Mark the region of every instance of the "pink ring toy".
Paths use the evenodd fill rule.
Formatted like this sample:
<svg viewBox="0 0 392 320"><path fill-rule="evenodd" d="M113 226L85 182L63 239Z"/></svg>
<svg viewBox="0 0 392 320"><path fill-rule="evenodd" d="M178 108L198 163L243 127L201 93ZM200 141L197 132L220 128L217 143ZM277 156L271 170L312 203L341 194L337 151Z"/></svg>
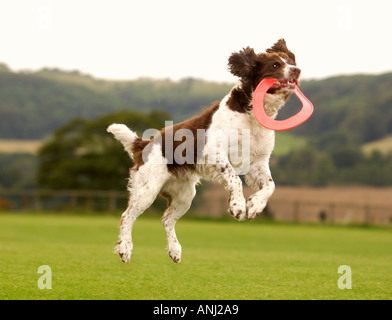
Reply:
<svg viewBox="0 0 392 320"><path fill-rule="evenodd" d="M256 118L259 123L264 127L271 130L280 131L288 130L300 125L306 121L310 117L313 112L313 105L304 95L299 89L298 86L295 86L295 93L298 98L302 104L302 109L298 113L291 117L287 119L283 120L275 120L270 118L266 113L264 107L264 98L266 93L271 86L278 80L269 78L261 81L257 87L254 93L253 102L253 111Z"/></svg>

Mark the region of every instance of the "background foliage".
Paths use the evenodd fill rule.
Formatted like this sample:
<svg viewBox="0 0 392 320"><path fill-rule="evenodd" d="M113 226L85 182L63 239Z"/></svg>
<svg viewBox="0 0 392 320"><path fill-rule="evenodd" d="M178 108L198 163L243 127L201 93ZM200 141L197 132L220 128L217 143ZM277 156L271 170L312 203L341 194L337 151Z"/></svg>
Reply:
<svg viewBox="0 0 392 320"><path fill-rule="evenodd" d="M165 120L181 121L199 112L202 106L207 106L226 95L233 84L211 82L190 78L175 82L168 79L157 80L141 79L130 81L111 81L99 80L75 71L66 72L56 69L45 69L35 72L12 72L5 64L0 64L0 139L44 139L44 144L37 157L27 154L12 155L0 153L0 188L31 188L36 187L62 189L66 188L95 189L123 189L131 164L127 154L123 151L121 145L106 132L106 127L113 122L125 123L140 133L148 128L162 128ZM301 89L315 106L315 112L306 123L288 132L277 134L277 144L273 154L272 171L277 183L292 185L368 184L379 186L392 185L392 107L392 72L380 75L361 75L337 77L314 81L303 81ZM293 97L278 116L285 119L299 109L299 102Z"/></svg>
<svg viewBox="0 0 392 320"><path fill-rule="evenodd" d="M140 134L148 128L161 127L165 124L160 119L167 119L171 116L161 111L152 111L148 115L138 112L128 112L120 111L89 121L81 118L77 118L55 131L53 136L40 150L38 156L40 160L38 168L37 181L40 187L51 189L80 189L103 190L125 190L129 170L132 164L128 154L124 151L123 146L105 130L110 124L125 122Z"/></svg>

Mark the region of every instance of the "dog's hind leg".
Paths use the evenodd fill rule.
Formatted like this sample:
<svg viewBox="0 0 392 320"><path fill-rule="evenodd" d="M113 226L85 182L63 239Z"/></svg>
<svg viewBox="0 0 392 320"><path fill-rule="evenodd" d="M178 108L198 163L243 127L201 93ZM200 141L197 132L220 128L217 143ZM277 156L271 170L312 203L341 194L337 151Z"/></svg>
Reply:
<svg viewBox="0 0 392 320"><path fill-rule="evenodd" d="M139 215L143 213L143 211L139 210L136 206L130 203L127 209L122 215L120 225L120 233L119 240L116 242L115 251L120 257L123 262L126 263L130 262L132 252L133 248L132 235L132 231L133 225Z"/></svg>
<svg viewBox="0 0 392 320"><path fill-rule="evenodd" d="M150 207L156 198L165 182L167 181L170 176L165 164L161 165L150 164L146 163L137 170L135 171L131 171L129 187L128 188L130 194L128 207L121 217L120 232L119 241L116 243L115 252L118 253L121 259L124 263L128 263L130 261L133 247L132 238L132 228L137 218L146 210Z"/></svg>
<svg viewBox="0 0 392 320"><path fill-rule="evenodd" d="M167 234L168 248L168 254L175 263L181 263L181 253L182 251L181 246L177 238L175 230L175 225L178 219L182 217L189 209L196 192L195 185L199 180L198 178L192 181L182 180L170 181L162 190L161 195L168 199L168 206L162 218L162 222Z"/></svg>

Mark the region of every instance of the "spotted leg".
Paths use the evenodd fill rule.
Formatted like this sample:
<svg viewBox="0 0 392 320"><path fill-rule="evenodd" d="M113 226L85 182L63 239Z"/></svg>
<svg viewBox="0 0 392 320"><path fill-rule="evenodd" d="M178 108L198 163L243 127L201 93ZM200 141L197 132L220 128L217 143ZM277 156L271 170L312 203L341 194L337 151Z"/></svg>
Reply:
<svg viewBox="0 0 392 320"><path fill-rule="evenodd" d="M268 159L261 159L261 160L252 164L251 165L249 173L245 176L245 180L248 185L252 188L257 191L247 199L246 205L247 209L247 213L248 219L253 220L259 214L263 211L269 199L272 195L275 189L275 185L273 180L271 174L268 164Z"/></svg>
<svg viewBox="0 0 392 320"><path fill-rule="evenodd" d="M182 251L181 246L177 238L175 230L175 225L178 219L182 217L189 209L192 201L196 193L195 186L198 180L198 179L191 180L180 179L173 181L169 181L163 188L161 194L168 199L168 206L162 218L162 222L167 235L168 247L168 254L175 263L181 263L181 255Z"/></svg>

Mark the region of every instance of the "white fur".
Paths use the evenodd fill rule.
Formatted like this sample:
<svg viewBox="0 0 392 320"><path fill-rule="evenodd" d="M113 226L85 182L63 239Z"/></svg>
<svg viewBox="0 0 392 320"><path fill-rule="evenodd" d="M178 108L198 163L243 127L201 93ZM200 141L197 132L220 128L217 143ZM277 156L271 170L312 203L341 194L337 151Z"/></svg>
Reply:
<svg viewBox="0 0 392 320"><path fill-rule="evenodd" d="M111 124L107 129L107 131L113 134L117 140L119 140L123 145L125 149L128 153L131 159L133 159L133 154L131 151L132 146L137 137L137 134L129 129L126 125L122 124Z"/></svg>
<svg viewBox="0 0 392 320"><path fill-rule="evenodd" d="M254 219L258 213L262 212L266 205L275 188L269 168L269 159L274 147L275 139L274 131L266 129L260 125L254 117L253 112L249 113L240 113L229 109L227 102L230 96L230 92L221 102L219 108L214 115L212 121L209 132L219 132L218 129L231 128L235 128L239 130L248 129L250 133L250 169L245 178L250 187L258 191L246 201L243 195L242 183L235 171L236 167L230 163L226 154L221 150L217 149L218 160L214 171L215 175L211 175L211 170L204 174L205 170L200 170L203 178L223 183L230 195L229 202L229 212L240 221L246 218ZM265 100L265 108L273 113L273 117L276 117L278 109L286 102L279 96L267 94ZM221 168L225 168L228 166L220 175Z"/></svg>
<svg viewBox="0 0 392 320"><path fill-rule="evenodd" d="M196 171L189 171L184 175L175 176L168 171L166 159L162 155L161 145L157 144L152 145L146 161L136 170L131 170L128 190L130 194L128 207L122 215L119 240L115 250L120 256L123 262L129 262L133 248L132 237L132 229L135 221L153 202L160 191L170 196L169 205L162 218L162 222L167 233L168 253L172 260L178 264L181 260L181 246L177 238L174 227L177 220L187 212L196 193L195 187L201 178L207 179L221 183L229 193L229 211L237 220L252 219L262 212L274 190L275 186L269 168L269 159L274 146L274 132L263 127L257 122L252 112L248 113L241 113L231 110L227 105L230 93L221 101L218 109L213 115L211 124L206 134L207 140L204 150L204 162L196 164ZM213 147L215 159L214 163L209 163L207 150L211 150L209 143L215 139L220 130L234 128L238 130L248 130L250 134L249 170L245 176L245 180L256 192L246 200L243 195L242 182L236 171L240 166L232 165L230 151L219 145ZM135 133L128 129L125 125L113 124L107 129L121 142L132 158L130 149L136 137ZM265 94L265 106L270 116L275 117L279 109L285 102L280 95Z"/></svg>
<svg viewBox="0 0 392 320"><path fill-rule="evenodd" d="M290 78L291 69L294 68L298 68L294 65L288 64L288 63L285 58L280 57L280 59L284 62L285 66L284 71L283 73L285 78Z"/></svg>

